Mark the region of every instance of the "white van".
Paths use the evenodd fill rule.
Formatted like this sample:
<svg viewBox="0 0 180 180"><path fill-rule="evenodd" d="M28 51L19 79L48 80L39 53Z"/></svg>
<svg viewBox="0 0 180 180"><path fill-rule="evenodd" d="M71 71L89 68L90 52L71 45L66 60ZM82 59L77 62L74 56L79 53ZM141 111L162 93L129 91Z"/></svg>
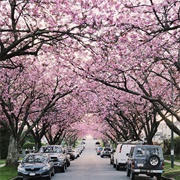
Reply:
<svg viewBox="0 0 180 180"><path fill-rule="evenodd" d="M135 143L121 143L117 145L116 150L114 154L114 162L113 167L117 169L115 170L119 170L121 168L125 168L126 166L126 162L128 158L128 154L130 151L131 147L135 146L137 144Z"/></svg>

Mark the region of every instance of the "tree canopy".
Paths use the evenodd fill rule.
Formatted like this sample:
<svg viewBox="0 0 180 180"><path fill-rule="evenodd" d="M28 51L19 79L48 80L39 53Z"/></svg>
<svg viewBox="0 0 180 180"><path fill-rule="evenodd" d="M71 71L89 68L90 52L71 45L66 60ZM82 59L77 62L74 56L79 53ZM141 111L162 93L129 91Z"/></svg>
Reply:
<svg viewBox="0 0 180 180"><path fill-rule="evenodd" d="M125 140L129 137L136 140L145 137L152 143L152 136L156 133L159 123L164 121L176 134L180 135L180 129L171 120L169 116L173 116L176 122L180 122L180 39L179 35L180 21L179 9L180 5L180 0L123 0L119 1L87 0L9 0L0 2L0 88L0 125L7 128L11 134L7 165L11 165L17 162L18 157L12 158L12 154L17 154L19 146L28 133L32 133L38 144L43 134L47 137L49 143L54 143L66 136L83 137L88 133L105 139L120 140Z"/></svg>

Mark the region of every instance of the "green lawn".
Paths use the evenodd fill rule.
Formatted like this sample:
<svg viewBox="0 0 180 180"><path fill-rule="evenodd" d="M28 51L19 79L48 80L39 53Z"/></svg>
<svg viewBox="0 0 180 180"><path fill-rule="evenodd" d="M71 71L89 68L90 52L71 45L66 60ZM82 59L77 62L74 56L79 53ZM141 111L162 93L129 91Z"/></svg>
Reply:
<svg viewBox="0 0 180 180"><path fill-rule="evenodd" d="M180 162L180 157L174 157L174 161L179 162ZM164 155L166 156L163 157L167 160L171 160L171 156Z"/></svg>
<svg viewBox="0 0 180 180"><path fill-rule="evenodd" d="M7 167L1 167L0 170L0 179L3 180L10 180L16 177L17 175L17 168Z"/></svg>
<svg viewBox="0 0 180 180"><path fill-rule="evenodd" d="M163 176L171 178L174 178L176 180L180 180L180 166L176 166L176 164L172 170L171 165L170 163L166 163L165 161L165 166Z"/></svg>
<svg viewBox="0 0 180 180"><path fill-rule="evenodd" d="M0 164L5 164L5 161L7 160L3 159L1 161L0 159Z"/></svg>

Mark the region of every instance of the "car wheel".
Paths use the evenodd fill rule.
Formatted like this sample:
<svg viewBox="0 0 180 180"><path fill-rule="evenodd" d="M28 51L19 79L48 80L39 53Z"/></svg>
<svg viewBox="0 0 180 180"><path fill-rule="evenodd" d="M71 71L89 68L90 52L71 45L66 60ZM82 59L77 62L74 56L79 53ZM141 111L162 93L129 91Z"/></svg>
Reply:
<svg viewBox="0 0 180 180"><path fill-rule="evenodd" d="M119 165L116 160L116 167L115 165L116 170L119 170Z"/></svg>
<svg viewBox="0 0 180 180"><path fill-rule="evenodd" d="M130 169L129 171L128 167L126 167L126 173L129 178L130 175Z"/></svg>
<svg viewBox="0 0 180 180"><path fill-rule="evenodd" d="M70 161L67 162L67 167L71 166L70 165Z"/></svg>
<svg viewBox="0 0 180 180"><path fill-rule="evenodd" d="M103 156L100 157L103 158Z"/></svg>
<svg viewBox="0 0 180 180"><path fill-rule="evenodd" d="M119 170L119 166L120 165L116 164L116 170Z"/></svg>
<svg viewBox="0 0 180 180"><path fill-rule="evenodd" d="M149 164L153 167L155 167L159 165L160 163L160 159L157 155L153 155L149 157Z"/></svg>
<svg viewBox="0 0 180 180"><path fill-rule="evenodd" d="M156 175L157 180L161 180L161 174L157 174L159 175Z"/></svg>
<svg viewBox="0 0 180 180"><path fill-rule="evenodd" d="M113 163L113 167L116 168L116 164Z"/></svg>
<svg viewBox="0 0 180 180"><path fill-rule="evenodd" d="M49 171L49 177L48 175L47 180L51 180L51 171Z"/></svg>
<svg viewBox="0 0 180 180"><path fill-rule="evenodd" d="M55 174L55 171L53 167L52 172L52 176L56 175Z"/></svg>
<svg viewBox="0 0 180 180"><path fill-rule="evenodd" d="M63 172L64 174L65 170L65 163L61 168L61 172Z"/></svg>
<svg viewBox="0 0 180 180"><path fill-rule="evenodd" d="M131 169L130 174L130 178L131 180L135 180L135 174Z"/></svg>

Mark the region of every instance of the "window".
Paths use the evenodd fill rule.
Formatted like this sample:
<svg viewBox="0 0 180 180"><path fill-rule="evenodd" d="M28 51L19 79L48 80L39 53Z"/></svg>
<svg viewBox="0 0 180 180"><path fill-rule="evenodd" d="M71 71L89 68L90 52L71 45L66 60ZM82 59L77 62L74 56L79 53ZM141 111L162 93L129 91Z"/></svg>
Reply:
<svg viewBox="0 0 180 180"><path fill-rule="evenodd" d="M156 155L160 157L161 159L162 157L162 153L160 148L158 147L154 147L150 148L147 148L146 150L146 154L147 156Z"/></svg>
<svg viewBox="0 0 180 180"><path fill-rule="evenodd" d="M145 156L145 151L146 153L145 147L138 147L136 151L136 156L139 157Z"/></svg>

